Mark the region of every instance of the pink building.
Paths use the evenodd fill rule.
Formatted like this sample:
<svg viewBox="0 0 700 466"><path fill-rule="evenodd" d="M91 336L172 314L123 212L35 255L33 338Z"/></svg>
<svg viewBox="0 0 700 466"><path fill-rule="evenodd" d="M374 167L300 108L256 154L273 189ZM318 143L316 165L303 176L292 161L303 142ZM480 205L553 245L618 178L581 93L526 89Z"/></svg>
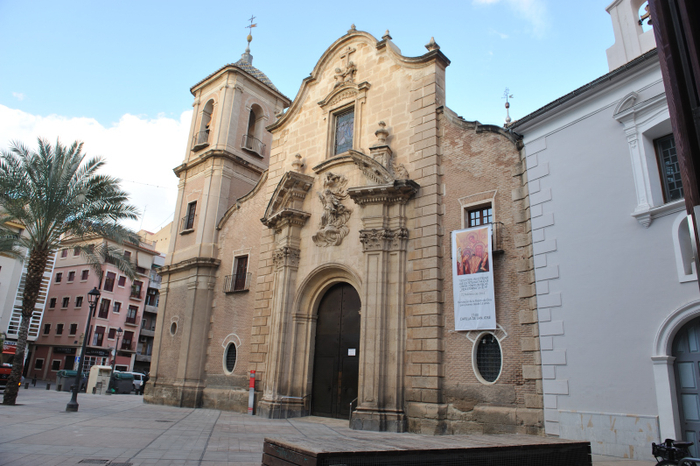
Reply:
<svg viewBox="0 0 700 466"><path fill-rule="evenodd" d="M93 314L88 335L84 370L88 371L92 365L111 365L113 349L117 346L116 365L117 370L131 371L134 367L139 336L144 314L145 300L154 259L158 254L153 247L145 243L118 246L137 267L137 276L132 282L112 264L106 263L102 265L104 276L101 286L95 271L77 249L66 243L66 247L58 251L44 314L36 343L31 346L28 361L28 376L44 380L54 381L59 370L77 368L76 360L79 355L86 328L89 309L87 293L95 287L102 293ZM106 241L101 239L93 242Z"/></svg>

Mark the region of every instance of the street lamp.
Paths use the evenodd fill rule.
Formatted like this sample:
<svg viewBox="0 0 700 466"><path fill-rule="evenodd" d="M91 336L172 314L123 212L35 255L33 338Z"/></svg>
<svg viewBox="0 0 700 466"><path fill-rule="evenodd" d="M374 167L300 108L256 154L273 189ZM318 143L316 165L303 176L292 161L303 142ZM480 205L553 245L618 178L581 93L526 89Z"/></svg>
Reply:
<svg viewBox="0 0 700 466"><path fill-rule="evenodd" d="M85 329L79 361L75 383L73 387L71 400L69 402L66 407L66 412L77 412L79 407L77 401L77 397L80 387L80 383L82 376L87 341L89 334L91 319L92 315L94 312L98 301L100 297L100 292L96 287L88 293L89 311L86 329Z"/></svg>
<svg viewBox="0 0 700 466"><path fill-rule="evenodd" d="M115 365L119 342L120 337L123 331L124 330L120 327L119 327L116 332L117 332L117 336L116 341L114 353L112 360L112 372L110 373L114 374Z"/></svg>

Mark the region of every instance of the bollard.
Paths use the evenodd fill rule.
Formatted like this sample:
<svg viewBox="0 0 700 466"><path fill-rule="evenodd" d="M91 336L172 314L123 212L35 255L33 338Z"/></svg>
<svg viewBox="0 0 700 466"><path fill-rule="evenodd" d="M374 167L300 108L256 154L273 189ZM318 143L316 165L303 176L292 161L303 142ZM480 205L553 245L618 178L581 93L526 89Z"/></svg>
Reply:
<svg viewBox="0 0 700 466"><path fill-rule="evenodd" d="M50 390L51 384L49 383L47 383L46 388L46 390Z"/></svg>
<svg viewBox="0 0 700 466"><path fill-rule="evenodd" d="M255 370L251 370L250 373L249 391L248 412L249 415L254 415L254 400L255 374Z"/></svg>
<svg viewBox="0 0 700 466"><path fill-rule="evenodd" d="M27 389L28 389L29 385L30 384L25 383L25 384L24 388Z"/></svg>
<svg viewBox="0 0 700 466"><path fill-rule="evenodd" d="M56 391L59 391L59 393L62 389L62 385L61 383L57 383L57 386Z"/></svg>

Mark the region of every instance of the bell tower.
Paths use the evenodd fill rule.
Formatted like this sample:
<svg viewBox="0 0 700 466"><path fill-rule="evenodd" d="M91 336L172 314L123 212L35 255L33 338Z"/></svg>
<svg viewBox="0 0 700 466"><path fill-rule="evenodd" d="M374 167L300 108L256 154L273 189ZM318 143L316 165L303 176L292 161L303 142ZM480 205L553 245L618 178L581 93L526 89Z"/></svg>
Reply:
<svg viewBox="0 0 700 466"><path fill-rule="evenodd" d="M174 171L179 178L178 194L169 248L165 265L160 271L163 278L157 326L151 368L153 383L145 398L147 402L192 407L201 406L204 383L204 370L214 286L219 260L217 224L236 200L253 189L268 166L272 135L265 129L291 102L273 84L265 74L252 65L253 57L250 52L251 34L247 38L248 44L239 61L222 67L193 86L190 90L194 97L192 122L184 160Z"/></svg>

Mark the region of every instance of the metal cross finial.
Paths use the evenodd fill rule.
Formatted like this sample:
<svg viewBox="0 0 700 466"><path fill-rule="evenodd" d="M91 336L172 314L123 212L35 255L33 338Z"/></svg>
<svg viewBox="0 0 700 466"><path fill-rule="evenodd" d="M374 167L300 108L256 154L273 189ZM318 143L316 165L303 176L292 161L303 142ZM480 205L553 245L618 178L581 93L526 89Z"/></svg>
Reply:
<svg viewBox="0 0 700 466"><path fill-rule="evenodd" d="M508 88L506 88L502 97L502 98L506 100L505 106L507 113L505 123L508 124L512 121L509 115L509 110L510 104L508 99L513 98L513 95L508 92L510 92Z"/></svg>
<svg viewBox="0 0 700 466"><path fill-rule="evenodd" d="M248 21L250 21L250 25L249 25L244 28L249 28L249 34L252 33L252 28L257 26L256 22L255 25L253 22L255 18L252 14L251 17Z"/></svg>

